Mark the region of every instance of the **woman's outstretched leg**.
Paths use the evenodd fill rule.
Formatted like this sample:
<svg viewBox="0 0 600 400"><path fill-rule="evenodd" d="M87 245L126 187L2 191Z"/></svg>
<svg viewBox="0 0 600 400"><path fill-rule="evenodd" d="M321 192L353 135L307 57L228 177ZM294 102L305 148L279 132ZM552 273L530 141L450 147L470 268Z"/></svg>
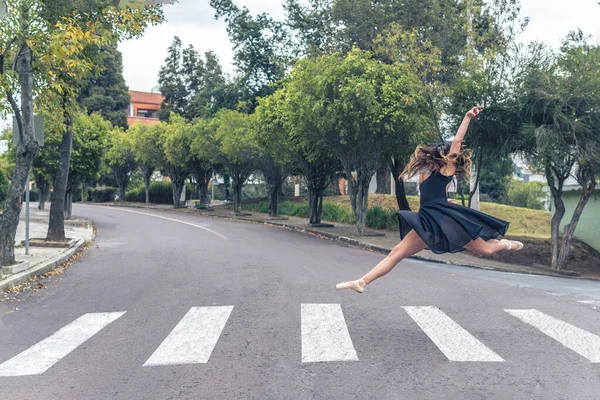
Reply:
<svg viewBox="0 0 600 400"><path fill-rule="evenodd" d="M479 238L463 246L467 249L471 251L484 256L493 254L499 251L506 250L520 250L523 248L523 244L521 242L508 240L497 240L493 239L486 241L480 238Z"/></svg>
<svg viewBox="0 0 600 400"><path fill-rule="evenodd" d="M350 281L341 283L336 286L337 289L352 289L359 292L363 291L366 285L383 276L389 272L402 260L421 251L427 247L423 241L413 229L387 256L387 257L378 264L360 279L356 281Z"/></svg>

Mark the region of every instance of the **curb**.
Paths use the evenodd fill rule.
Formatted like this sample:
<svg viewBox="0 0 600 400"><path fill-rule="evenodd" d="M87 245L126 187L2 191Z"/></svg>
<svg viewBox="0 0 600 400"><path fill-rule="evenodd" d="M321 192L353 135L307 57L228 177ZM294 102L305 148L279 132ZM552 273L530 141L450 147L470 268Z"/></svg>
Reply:
<svg viewBox="0 0 600 400"><path fill-rule="evenodd" d="M84 238L79 238L73 246L64 252L57 255L47 260L42 262L31 268L22 272L12 275L5 279L0 281L0 292L8 290L29 279L32 277L42 275L55 269L68 261L83 248L86 246L87 242ZM90 241L92 243L95 239L95 234L94 232ZM91 225L91 221L87 222Z"/></svg>
<svg viewBox="0 0 600 400"><path fill-rule="evenodd" d="M272 221L256 220L231 216L227 216L219 215L194 209L193 215L225 220L249 223L274 227L306 234L329 240L350 247L366 250L375 253L387 255L392 249L366 243L359 240L312 229L289 224ZM495 271L539 276L543 276L594 281L600 281L600 278L580 277L571 275L567 273L559 273L554 271L533 267L528 267L539 271L521 271L513 269L494 266L486 266L464 262L455 262L448 260L419 255L414 255L407 258L435 263L484 270ZM92 203L87 204L105 207L118 207L148 209L148 210L181 213L175 209L158 209L142 205L114 204Z"/></svg>

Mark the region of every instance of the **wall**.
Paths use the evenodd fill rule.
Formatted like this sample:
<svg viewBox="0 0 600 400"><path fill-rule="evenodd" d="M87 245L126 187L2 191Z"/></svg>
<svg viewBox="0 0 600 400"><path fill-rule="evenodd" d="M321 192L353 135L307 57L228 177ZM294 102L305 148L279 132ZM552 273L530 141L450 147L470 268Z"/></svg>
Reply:
<svg viewBox="0 0 600 400"><path fill-rule="evenodd" d="M597 189L587 203L579 220L575 233L575 238L579 239L599 251L600 251L600 189ZM563 197L566 209L565 215L561 224L561 233L564 232L564 228L570 221L581 196L581 190L564 192Z"/></svg>

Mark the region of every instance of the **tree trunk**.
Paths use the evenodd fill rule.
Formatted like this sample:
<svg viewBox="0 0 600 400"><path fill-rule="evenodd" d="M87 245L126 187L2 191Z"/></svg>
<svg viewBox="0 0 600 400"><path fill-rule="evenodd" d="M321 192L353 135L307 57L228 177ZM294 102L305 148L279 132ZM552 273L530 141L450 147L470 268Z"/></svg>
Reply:
<svg viewBox="0 0 600 400"><path fill-rule="evenodd" d="M346 175L350 177L348 181L350 199L356 221L356 225L359 235L363 235L365 230L366 222L366 217L368 209L368 193L370 181L374 173L356 171L356 178L349 170Z"/></svg>
<svg viewBox="0 0 600 400"><path fill-rule="evenodd" d="M388 163L382 163L382 165L377 169L376 174L376 179L377 185L376 194L390 194L390 171Z"/></svg>
<svg viewBox="0 0 600 400"><path fill-rule="evenodd" d="M64 221L65 199L69 173L69 168L73 137L72 117L65 111L65 132L63 135L60 152L59 165L55 177L53 187L53 194L51 202L49 221L49 226L46 240L51 241L65 241Z"/></svg>
<svg viewBox="0 0 600 400"><path fill-rule="evenodd" d="M72 217L72 203L74 192L72 188L76 188L77 187L73 184L71 188L67 189L65 197L64 210L64 216L65 220L70 220Z"/></svg>
<svg viewBox="0 0 600 400"><path fill-rule="evenodd" d="M340 196L341 194L340 188L339 185L340 182L339 179L337 172L333 174L331 180L332 184L333 194L335 196Z"/></svg>
<svg viewBox="0 0 600 400"><path fill-rule="evenodd" d="M468 204L469 208L474 208L471 206L477 206L477 210L479 207L479 199L477 195L476 201L476 205L472 198L477 194L478 196L479 184L481 178L480 174L483 162L483 160L480 156L480 158L476 165L474 166L476 170L471 178L469 195Z"/></svg>
<svg viewBox="0 0 600 400"><path fill-rule="evenodd" d="M242 191L243 183L238 181L237 179L236 179L232 186L233 190L233 197L234 213L237 214L241 214L241 209Z"/></svg>
<svg viewBox="0 0 600 400"><path fill-rule="evenodd" d="M173 196L174 204L174 208L178 208L181 207L181 195L185 185L185 179L175 178L171 177L172 183Z"/></svg>
<svg viewBox="0 0 600 400"><path fill-rule="evenodd" d="M33 74L31 70L31 51L28 45L24 42L19 44L21 49L16 61L16 68L18 75L21 95L20 108L11 96L9 100L13 111L17 118L21 142L17 146L15 171L10 184L3 213L0 217L0 265L5 266L15 264L14 249L16 232L22 205L22 196L33 161L39 149L38 145L34 138L33 88Z"/></svg>
<svg viewBox="0 0 600 400"><path fill-rule="evenodd" d="M321 220L323 200L323 190L317 190L310 185L308 189L309 193L309 222L311 225L320 224Z"/></svg>
<svg viewBox="0 0 600 400"><path fill-rule="evenodd" d="M281 182L279 185L272 187L269 191L269 216L273 218L278 216L279 191L282 185Z"/></svg>
<svg viewBox="0 0 600 400"><path fill-rule="evenodd" d="M411 209L407 198L403 179L400 175L404 169L405 165L399 159L393 158L390 168L391 169L395 185L395 195L399 210L411 211Z"/></svg>
<svg viewBox="0 0 600 400"><path fill-rule="evenodd" d="M153 169L151 168L144 168L142 172L143 172L144 176L145 192L145 200L146 204L150 204L150 193L151 177L153 173Z"/></svg>
<svg viewBox="0 0 600 400"><path fill-rule="evenodd" d="M117 183L119 190L119 201L125 201L125 197L127 188L129 184L130 177L128 168L123 167L121 168L117 168L114 173Z"/></svg>
<svg viewBox="0 0 600 400"><path fill-rule="evenodd" d="M366 224L366 220L368 209L368 200L369 180L363 181L357 186L356 203L355 217L356 217L357 230L360 235L363 235L365 230Z"/></svg>
<svg viewBox="0 0 600 400"><path fill-rule="evenodd" d="M567 263L570 250L570 243L574 235L576 228L585 206L592 195L596 185L594 176L593 180L587 188L583 192L569 224L565 228L562 243L558 257L556 267L557 270L561 270L566 268Z"/></svg>
<svg viewBox="0 0 600 400"><path fill-rule="evenodd" d="M43 210L45 209L45 204L49 191L49 183L44 181L39 180L36 183L38 187L38 195L39 199L38 204L38 209Z"/></svg>

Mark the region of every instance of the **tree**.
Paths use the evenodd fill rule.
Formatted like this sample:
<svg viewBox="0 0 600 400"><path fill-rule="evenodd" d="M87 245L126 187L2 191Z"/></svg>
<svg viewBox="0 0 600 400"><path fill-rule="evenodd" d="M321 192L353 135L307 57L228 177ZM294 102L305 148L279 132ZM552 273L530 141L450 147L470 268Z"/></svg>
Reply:
<svg viewBox="0 0 600 400"><path fill-rule="evenodd" d="M72 210L72 199L80 184L96 180L102 167L107 145L107 139L112 128L111 123L103 119L101 115L97 114L93 114L89 116L84 113L77 113L73 119L73 141L69 167L68 179L66 189L64 203L64 218L70 219ZM60 195L54 191L53 196ZM60 152L64 149L61 147Z"/></svg>
<svg viewBox="0 0 600 400"><path fill-rule="evenodd" d="M106 163L115 179L119 189L119 200L124 201L126 192L133 172L135 171L137 167L133 151L133 138L129 132L124 131L120 128L113 128L108 135L108 150L106 153Z"/></svg>
<svg viewBox="0 0 600 400"><path fill-rule="evenodd" d="M279 194L286 179L296 169L292 161L292 143L289 131L285 128L281 118L282 114L281 106L276 94L259 100L259 105L253 115L255 141L259 149L259 156L256 161L265 179L268 194L269 216L273 218L278 216Z"/></svg>
<svg viewBox="0 0 600 400"><path fill-rule="evenodd" d="M294 79L293 75L285 81L282 86L272 95L262 100L262 104L257 110L259 123L267 126L259 128L276 131L281 126L281 132L289 136L289 140L284 141L289 147L281 146L278 151L290 151L292 165L296 165L302 173L306 181L309 201L309 223L314 226L321 224L324 192L334 175L341 169L339 161L328 147L323 136L315 133L317 129L314 125L317 121L307 119L305 115L298 110L298 105L306 100L300 92L293 90L291 83Z"/></svg>
<svg viewBox="0 0 600 400"><path fill-rule="evenodd" d="M164 136L161 136L162 128L156 125L150 126L139 124L135 124L128 129L127 134L131 136L133 141L132 149L135 161L139 166L141 170L145 186L146 204L150 202L149 198L150 184L151 178L155 170L160 167L163 159L163 151L164 145L162 142Z"/></svg>
<svg viewBox="0 0 600 400"><path fill-rule="evenodd" d="M173 112L180 115L185 115L186 101L187 95L186 88L181 71L181 47L182 45L180 37L175 36L173 42L167 50L168 54L164 64L159 71L159 85L164 98L159 115L160 119L164 121L168 120L169 116Z"/></svg>
<svg viewBox="0 0 600 400"><path fill-rule="evenodd" d="M220 108L227 108L232 109L236 107L239 96L235 83L228 81L224 74L217 55L212 51L207 51L203 57L190 45L182 51L182 44L180 38L176 37L168 50L168 55L159 73L159 82L162 92L165 97L159 115L162 120L167 120L171 111L183 116L190 121L196 118L211 118Z"/></svg>
<svg viewBox="0 0 600 400"><path fill-rule="evenodd" d="M208 186L215 170L214 158L217 151L216 144L210 121L201 119L196 121L190 131L192 144L190 152L189 165L189 169L194 179L199 198L200 208L205 208L209 205L208 198Z"/></svg>
<svg viewBox="0 0 600 400"><path fill-rule="evenodd" d="M215 10L215 19L223 18L227 24L227 31L230 39L234 46L234 59L235 65L241 75L240 80L243 86L241 100L247 102L249 112L255 108L257 98L266 96L274 91L274 84L284 77L286 69L291 61L289 52L291 47L290 36L283 23L274 20L266 13L253 16L247 7L239 7L231 0L211 0L210 4Z"/></svg>
<svg viewBox="0 0 600 400"><path fill-rule="evenodd" d="M565 42L559 54L555 57L550 55L546 62L542 62L530 69L524 80L524 88L527 122L523 131L535 144L529 155L538 168L545 172L555 208L551 222L552 248L551 266L558 270L564 269L567 263L572 239L580 217L597 184L600 173L600 95L600 47L587 44L584 36L580 33L571 35L570 40ZM582 188L580 199L560 242L560 226L565 213L565 206L562 198L565 182L570 176L574 176Z"/></svg>
<svg viewBox="0 0 600 400"><path fill-rule="evenodd" d="M87 68L86 63L82 63L82 44L102 37L108 42L127 37L139 36L149 24L160 22L162 18L161 7L155 6L133 10L129 8L116 9L109 1L84 2L13 0L7 3L7 13L0 27L0 86L2 90L0 97L0 116L5 117L9 110L15 115L19 132L15 169L4 212L0 220L0 265L14 264L14 239L22 205L21 198L33 160L40 147L34 139L34 94L53 86L56 81L55 68L58 63L69 64L67 71ZM85 32L84 37L78 36L75 32ZM15 100L20 96L20 101Z"/></svg>
<svg viewBox="0 0 600 400"><path fill-rule="evenodd" d="M332 11L334 0L310 0L307 2L302 2L298 0L286 0L284 7L287 13L286 24L292 33L292 37L297 38L296 48L294 52L297 57L303 54L310 56L316 56L326 53L332 52L335 48L337 35L340 29L337 25Z"/></svg>
<svg viewBox="0 0 600 400"><path fill-rule="evenodd" d="M127 118L128 114L127 110L130 103L130 96L128 92L128 88L122 75L123 71L122 56L119 50L114 46L106 46L98 49L98 62L94 66L93 75L86 79L83 83L78 98L79 105L89 113L87 114L99 113L115 127L127 128Z"/></svg>
<svg viewBox="0 0 600 400"><path fill-rule="evenodd" d="M348 178L350 196L359 234L364 233L368 203L368 191L370 182L384 156L395 143L397 132L404 130L406 121L411 121L410 114L418 113L424 99L416 76L401 63L385 64L373 59L369 53L356 49L345 56L325 55L313 60L303 60L298 63L287 85L287 90L298 118L298 128L324 138L326 144L339 159Z"/></svg>
<svg viewBox="0 0 600 400"><path fill-rule="evenodd" d="M214 136L217 146L216 162L223 165L230 174L232 179L233 199L234 213L241 214L242 189L247 180L256 169L256 162L259 152L254 139L250 117L246 114L231 110L223 110L218 112L213 121Z"/></svg>
<svg viewBox="0 0 600 400"><path fill-rule="evenodd" d="M48 57L42 61L47 64L55 78L47 91L47 104L61 107L64 118L64 131L58 168L54 179L47 240L60 241L65 240L63 210L70 209L69 183L74 181L69 176L69 163L73 141L73 115L78 109L77 99L82 81L90 76L93 66L98 63L99 49L104 45L114 45L122 36L139 35L149 23L161 18L160 8L145 7L136 9L128 8L124 9L116 8L102 0L95 3L86 3L86 13L79 15L81 5L77 3L60 3L58 7L50 8L50 15L55 21L53 33L55 37L50 43L55 49L51 54L64 55L68 57ZM62 22L70 20L53 14L58 9L71 15L72 23L66 24Z"/></svg>
<svg viewBox="0 0 600 400"><path fill-rule="evenodd" d="M185 118L174 113L171 113L168 123L163 123L156 125L161 131L163 147L163 167L167 173L172 183L174 206L176 208L181 207L181 194L184 189L185 182L190 174L189 167L189 162L192 140L192 135L190 134L191 126L185 119Z"/></svg>

